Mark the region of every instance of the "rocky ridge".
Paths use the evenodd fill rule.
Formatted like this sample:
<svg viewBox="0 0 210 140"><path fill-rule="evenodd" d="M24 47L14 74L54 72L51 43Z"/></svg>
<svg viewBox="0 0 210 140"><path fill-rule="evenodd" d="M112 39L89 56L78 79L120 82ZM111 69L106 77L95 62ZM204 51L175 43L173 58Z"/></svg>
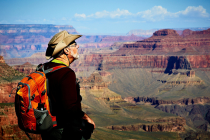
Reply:
<svg viewBox="0 0 210 140"><path fill-rule="evenodd" d="M114 130L129 131L137 131L142 130L148 132L159 132L157 131L166 132L184 132L185 130L184 126L186 125L186 122L184 118L180 117L176 118L172 118L152 120L147 120L150 122L154 122L152 123L147 123L143 124L143 123L140 124L126 125L121 126L117 125L109 126L106 128Z"/></svg>
<svg viewBox="0 0 210 140"><path fill-rule="evenodd" d="M31 64L28 62L25 63L21 65L16 65L11 67L14 67L12 68L20 72L25 74L29 74L35 71L36 70L36 66Z"/></svg>
<svg viewBox="0 0 210 140"><path fill-rule="evenodd" d="M148 102L152 104L153 105L169 104L169 105L173 104L182 105L186 105L201 104L210 103L210 97L201 97L191 98L187 98L176 100L165 100L159 99L156 97L128 97L124 98L124 100L131 103Z"/></svg>
<svg viewBox="0 0 210 140"><path fill-rule="evenodd" d="M189 35L183 38L174 30L168 29L162 29L164 30L159 30L154 33L153 32L153 36L147 39L140 41L138 41L132 44L126 44L115 53L120 54L134 55L145 54L153 54L155 53L157 55L175 52L177 52L183 49L190 48L192 48L196 50L195 52L198 51L200 46L210 46L209 31L210 29L203 31L193 31L192 34ZM205 51L204 51L201 53L205 53Z"/></svg>
<svg viewBox="0 0 210 140"><path fill-rule="evenodd" d="M90 76L86 78L82 77L78 78L78 80L80 83L80 89L82 93L86 91L87 90L98 100L112 101L113 100L120 100L122 99L121 96L112 91L108 89L108 85L112 83L109 81L105 82L102 78L102 76L107 76L107 74L106 72L102 72L100 73L96 71L90 75Z"/></svg>
<svg viewBox="0 0 210 140"><path fill-rule="evenodd" d="M168 113L174 114L178 116L184 117L187 121L187 125L189 126L200 130L209 131L208 125L209 126L210 107L209 102L210 104L210 99L209 97L205 97L189 98L177 100L159 100L155 97L127 97L123 99L126 101L134 104L145 103L150 103L151 105L155 105L155 108Z"/></svg>

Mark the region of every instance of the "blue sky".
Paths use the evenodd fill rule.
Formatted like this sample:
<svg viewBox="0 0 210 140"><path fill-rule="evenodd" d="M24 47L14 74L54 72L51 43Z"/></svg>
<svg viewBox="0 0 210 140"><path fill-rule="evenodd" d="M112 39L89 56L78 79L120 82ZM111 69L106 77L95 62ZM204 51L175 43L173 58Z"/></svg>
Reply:
<svg viewBox="0 0 210 140"><path fill-rule="evenodd" d="M204 27L210 27L210 0L104 0L74 0L76 1L70 0L0 0L0 24L44 24L67 25L72 25L79 33L84 34L120 34L124 35L131 30L138 29L148 30L149 29L174 28L181 28Z"/></svg>

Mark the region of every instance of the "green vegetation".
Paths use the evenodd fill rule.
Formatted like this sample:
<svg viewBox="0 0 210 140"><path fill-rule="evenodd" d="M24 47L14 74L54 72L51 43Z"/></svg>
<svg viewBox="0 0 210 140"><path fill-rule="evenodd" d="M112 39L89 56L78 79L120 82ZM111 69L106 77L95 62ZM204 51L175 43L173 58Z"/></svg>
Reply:
<svg viewBox="0 0 210 140"><path fill-rule="evenodd" d="M0 63L0 82L11 82L15 80L20 80L26 75L15 70L11 67L9 66L5 63Z"/></svg>
<svg viewBox="0 0 210 140"><path fill-rule="evenodd" d="M96 129L93 134L90 140L178 140L180 139L178 133L166 132L150 132L132 131L122 131L112 130L104 128L96 128Z"/></svg>
<svg viewBox="0 0 210 140"><path fill-rule="evenodd" d="M14 106L14 103L0 103L0 108L4 108L6 106Z"/></svg>

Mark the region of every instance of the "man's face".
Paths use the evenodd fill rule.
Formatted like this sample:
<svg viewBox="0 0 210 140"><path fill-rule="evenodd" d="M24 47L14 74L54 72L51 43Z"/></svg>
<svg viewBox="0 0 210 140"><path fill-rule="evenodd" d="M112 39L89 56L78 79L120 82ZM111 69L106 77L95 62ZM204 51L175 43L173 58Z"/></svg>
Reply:
<svg viewBox="0 0 210 140"><path fill-rule="evenodd" d="M75 60L79 58L79 54L78 52L79 44L78 46L76 42L69 47L70 49L71 54L70 52L71 55Z"/></svg>

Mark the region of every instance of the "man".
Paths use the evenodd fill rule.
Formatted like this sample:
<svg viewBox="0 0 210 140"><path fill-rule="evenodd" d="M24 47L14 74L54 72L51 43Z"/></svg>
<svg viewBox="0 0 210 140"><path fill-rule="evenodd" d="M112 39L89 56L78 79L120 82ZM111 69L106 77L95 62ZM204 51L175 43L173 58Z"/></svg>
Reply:
<svg viewBox="0 0 210 140"><path fill-rule="evenodd" d="M53 128L49 133L42 134L42 140L62 140L66 139L71 140L80 140L82 137L81 129L80 127L84 120L93 127L92 132L95 128L95 124L92 119L88 117L88 115L83 112L81 108L81 102L82 98L80 95L79 85L76 81L76 77L74 71L69 68L70 64L75 60L79 58L78 49L79 47L75 41L78 38L82 35L76 35L70 34L66 31L61 31L52 38L48 44L48 47L46 51L46 59L52 58L52 60L44 65L44 70L60 65L65 65L66 67L58 70L52 73L46 75L48 79L49 85L48 89L50 101L50 107L52 111L52 115L56 117L57 123L57 127Z"/></svg>

